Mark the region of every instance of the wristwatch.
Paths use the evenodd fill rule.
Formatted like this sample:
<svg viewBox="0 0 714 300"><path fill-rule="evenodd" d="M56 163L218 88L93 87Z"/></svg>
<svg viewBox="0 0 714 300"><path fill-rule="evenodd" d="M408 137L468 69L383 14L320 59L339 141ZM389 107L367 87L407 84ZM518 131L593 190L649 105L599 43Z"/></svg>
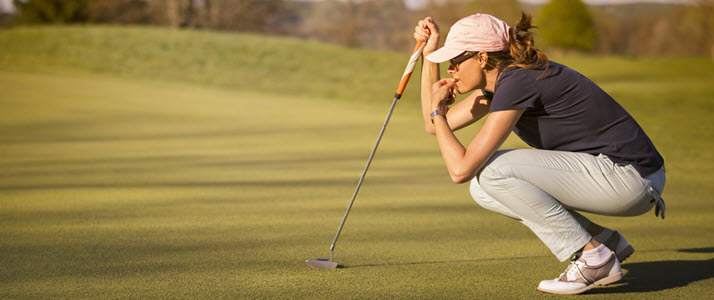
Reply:
<svg viewBox="0 0 714 300"><path fill-rule="evenodd" d="M434 119L434 117L437 115L441 115L440 111L438 109L433 111L432 111L430 115L430 117L433 125Z"/></svg>

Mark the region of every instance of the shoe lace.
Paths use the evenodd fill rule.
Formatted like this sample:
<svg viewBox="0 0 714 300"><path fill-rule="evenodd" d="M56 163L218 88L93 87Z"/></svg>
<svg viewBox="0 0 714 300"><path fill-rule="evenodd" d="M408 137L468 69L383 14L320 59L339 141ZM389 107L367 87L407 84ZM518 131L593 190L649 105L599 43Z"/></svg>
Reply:
<svg viewBox="0 0 714 300"><path fill-rule="evenodd" d="M581 267L585 266L585 262L581 260L579 260L580 256L575 256L571 261L569 265L564 272L560 275L559 279L565 278L567 282L568 278L576 278L577 273L578 274L584 279L589 282L589 280L584 277L581 271Z"/></svg>

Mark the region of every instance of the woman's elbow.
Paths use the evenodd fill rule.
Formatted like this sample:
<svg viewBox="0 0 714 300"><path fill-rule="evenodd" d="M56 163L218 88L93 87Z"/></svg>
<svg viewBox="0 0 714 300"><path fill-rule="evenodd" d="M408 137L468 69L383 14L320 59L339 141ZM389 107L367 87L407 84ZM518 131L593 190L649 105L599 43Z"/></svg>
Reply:
<svg viewBox="0 0 714 300"><path fill-rule="evenodd" d="M470 172L469 173L463 172L455 172L450 174L450 176L453 182L457 184L460 184L468 182L472 179L473 179L474 175Z"/></svg>
<svg viewBox="0 0 714 300"><path fill-rule="evenodd" d="M431 135L435 135L436 132L434 127L433 126L425 125L425 129L426 133L427 133Z"/></svg>

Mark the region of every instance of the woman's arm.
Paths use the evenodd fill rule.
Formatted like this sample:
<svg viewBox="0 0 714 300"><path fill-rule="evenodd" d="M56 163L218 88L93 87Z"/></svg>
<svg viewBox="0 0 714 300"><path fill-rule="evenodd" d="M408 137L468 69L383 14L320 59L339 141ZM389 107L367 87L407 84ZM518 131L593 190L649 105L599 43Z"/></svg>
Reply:
<svg viewBox="0 0 714 300"><path fill-rule="evenodd" d="M426 43L422 53L421 86L421 99L422 113L426 131L434 135L430 117L431 109L432 85L440 79L440 74L439 65L424 58L438 49L439 33L439 27L429 16L426 19L420 20L415 28L414 38L419 41L425 41Z"/></svg>
<svg viewBox="0 0 714 300"><path fill-rule="evenodd" d="M457 130L469 125L483 117L488 113L490 106L490 100L486 99L480 91L476 91L466 98L448 110L447 115L448 124L452 130ZM432 87L436 82L440 80L440 72L438 64L422 59L421 84L421 96L422 112L426 133L435 134L435 130L431 120L430 114L433 110L431 109L432 91ZM419 22L415 29L414 37L418 40L427 42L423 52L424 57L434 52L438 47L439 33L439 29L435 22L429 17Z"/></svg>
<svg viewBox="0 0 714 300"><path fill-rule="evenodd" d="M450 128L454 131L465 127L477 121L489 113L491 104L490 100L484 96L481 90L477 90L469 95L469 96L448 109L446 114L446 118ZM430 133L435 135L435 132Z"/></svg>
<svg viewBox="0 0 714 300"><path fill-rule="evenodd" d="M443 115L434 116L434 125L439 147L452 180L456 183L463 183L472 179L488 160L504 142L525 110L526 109L510 110L494 112L489 115L485 123L466 149L456 137ZM449 89L453 88L454 82L447 79L434 83L434 99L443 99L437 100L431 108L435 109L444 107Z"/></svg>
<svg viewBox="0 0 714 300"><path fill-rule="evenodd" d="M428 54L424 52L422 60L421 83L421 99L422 113L426 132L434 135L434 128L430 118L431 108L432 87L440 78L439 65L424 59Z"/></svg>
<svg viewBox="0 0 714 300"><path fill-rule="evenodd" d="M469 95L468 97L447 109L446 116L449 127L454 131L465 127L477 121L489 113L490 107L490 100L484 96L481 90L477 90ZM431 88L438 79L432 82L422 79L422 110L426 132L433 135L436 131L431 119L430 115L433 110L431 104ZM424 88L427 84L429 88Z"/></svg>

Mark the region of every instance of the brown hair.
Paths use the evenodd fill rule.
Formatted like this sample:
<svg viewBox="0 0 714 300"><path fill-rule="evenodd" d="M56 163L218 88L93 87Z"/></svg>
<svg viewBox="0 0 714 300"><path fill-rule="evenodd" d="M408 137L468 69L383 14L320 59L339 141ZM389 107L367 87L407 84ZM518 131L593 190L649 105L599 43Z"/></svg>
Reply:
<svg viewBox="0 0 714 300"><path fill-rule="evenodd" d="M499 73L498 78L508 69L512 67L517 67L531 69L545 69L539 78L543 76L548 69L549 61L546 55L542 52L534 47L533 33L528 31L536 26L530 25L533 17L531 14L522 13L522 16L519 22L508 30L510 48L508 51L494 52L488 52L489 59L486 65L486 69L490 70L494 68L499 68Z"/></svg>

